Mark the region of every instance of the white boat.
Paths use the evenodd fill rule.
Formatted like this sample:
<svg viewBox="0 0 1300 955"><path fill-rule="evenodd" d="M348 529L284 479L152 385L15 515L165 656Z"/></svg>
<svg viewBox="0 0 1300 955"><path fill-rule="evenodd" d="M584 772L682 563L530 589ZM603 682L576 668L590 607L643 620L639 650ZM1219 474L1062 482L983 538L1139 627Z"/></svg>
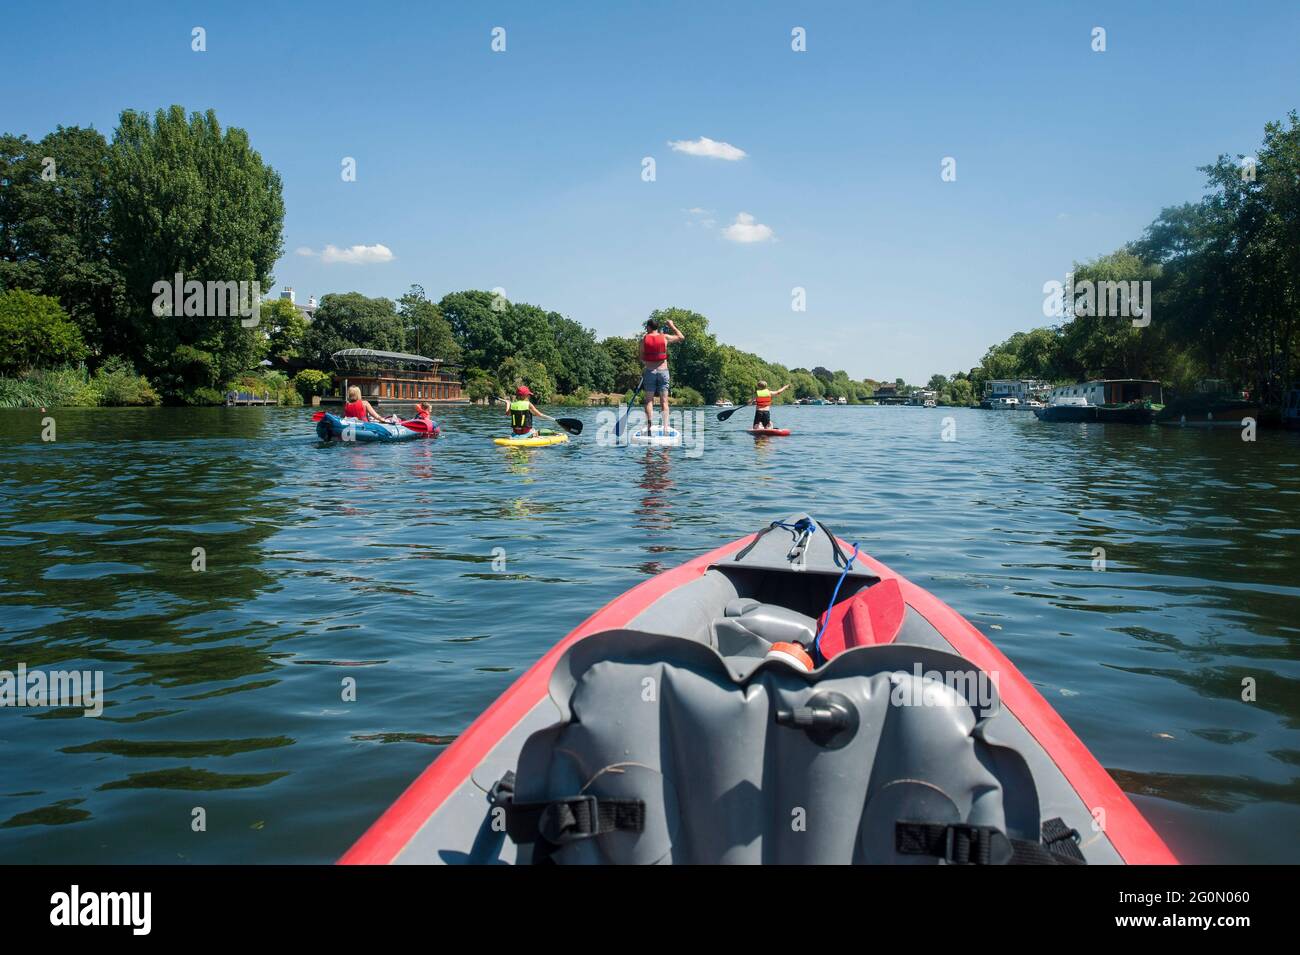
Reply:
<svg viewBox="0 0 1300 955"><path fill-rule="evenodd" d="M931 399L926 399L923 404L923 407L928 408L932 408L937 407L935 400Z"/></svg>
<svg viewBox="0 0 1300 955"><path fill-rule="evenodd" d="M990 399L990 405L993 410L1017 410L1020 406L1019 398L1007 396L1002 396Z"/></svg>
<svg viewBox="0 0 1300 955"><path fill-rule="evenodd" d="M847 405L848 403L846 396L839 396L837 403L839 405Z"/></svg>
<svg viewBox="0 0 1300 955"><path fill-rule="evenodd" d="M715 402L715 406L720 407L734 407L734 404L730 400L722 399Z"/></svg>

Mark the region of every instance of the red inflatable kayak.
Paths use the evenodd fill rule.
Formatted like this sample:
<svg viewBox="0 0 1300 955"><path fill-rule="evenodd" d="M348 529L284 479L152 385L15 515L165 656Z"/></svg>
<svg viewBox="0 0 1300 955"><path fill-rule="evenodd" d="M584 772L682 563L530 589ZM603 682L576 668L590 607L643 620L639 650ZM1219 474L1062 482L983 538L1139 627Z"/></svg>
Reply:
<svg viewBox="0 0 1300 955"><path fill-rule="evenodd" d="M783 436L788 436L792 433L789 429L766 428L751 428L750 433L756 437Z"/></svg>
<svg viewBox="0 0 1300 955"><path fill-rule="evenodd" d="M339 861L348 864L654 863L959 864L1152 864L1178 861L1136 807L1038 691L982 633L948 606L804 515L795 515L649 579L606 605L556 644L441 754ZM792 813L806 813L807 827L791 826Z"/></svg>

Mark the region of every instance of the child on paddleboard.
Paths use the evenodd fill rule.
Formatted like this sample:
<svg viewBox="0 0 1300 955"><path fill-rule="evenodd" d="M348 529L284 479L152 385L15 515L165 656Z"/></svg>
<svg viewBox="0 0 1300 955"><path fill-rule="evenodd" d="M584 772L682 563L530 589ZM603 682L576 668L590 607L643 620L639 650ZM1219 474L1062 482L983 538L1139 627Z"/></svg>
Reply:
<svg viewBox="0 0 1300 955"><path fill-rule="evenodd" d="M757 430L761 428L769 430L773 428L770 412L773 398L779 395L789 388L790 383L775 391L769 391L767 381L759 379L757 383L755 397L750 403L754 404L756 408L752 429Z"/></svg>
<svg viewBox="0 0 1300 955"><path fill-rule="evenodd" d="M538 432L533 425L533 417L538 417L551 421L557 420L545 414L535 407L531 401L531 391L526 385L520 385L516 390L515 400L507 402L507 409L510 416L512 433L519 437L529 437L536 436Z"/></svg>

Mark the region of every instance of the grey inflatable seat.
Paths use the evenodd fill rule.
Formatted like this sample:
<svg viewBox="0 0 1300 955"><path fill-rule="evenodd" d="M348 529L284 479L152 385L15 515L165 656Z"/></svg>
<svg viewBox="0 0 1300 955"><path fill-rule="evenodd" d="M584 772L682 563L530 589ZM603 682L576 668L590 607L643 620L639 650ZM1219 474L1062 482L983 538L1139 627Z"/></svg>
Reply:
<svg viewBox="0 0 1300 955"><path fill-rule="evenodd" d="M967 660L935 649L898 643L849 649L812 674L749 656L726 658L699 641L619 629L593 635L575 643L556 664L548 689L562 716L557 723L531 735L522 748L507 802L510 836L521 844L520 858L557 863L941 863L952 833L976 833L984 852L1010 852L1010 840L1038 846L1044 830L1030 769L1016 750L996 742L999 708L995 690ZM720 633L760 608L751 607L717 622ZM957 674L961 679L940 681L937 674Z"/></svg>

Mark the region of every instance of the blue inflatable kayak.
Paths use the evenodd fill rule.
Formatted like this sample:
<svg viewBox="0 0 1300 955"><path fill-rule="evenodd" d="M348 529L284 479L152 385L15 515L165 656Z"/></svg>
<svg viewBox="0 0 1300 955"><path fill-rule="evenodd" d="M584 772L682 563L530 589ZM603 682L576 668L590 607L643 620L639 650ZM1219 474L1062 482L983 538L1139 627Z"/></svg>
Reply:
<svg viewBox="0 0 1300 955"><path fill-rule="evenodd" d="M364 442L396 442L437 436L440 430L437 425L428 425L418 420L396 425L371 421L365 422L355 418L341 417L327 412L317 424L316 429L318 435L322 441L336 440Z"/></svg>

